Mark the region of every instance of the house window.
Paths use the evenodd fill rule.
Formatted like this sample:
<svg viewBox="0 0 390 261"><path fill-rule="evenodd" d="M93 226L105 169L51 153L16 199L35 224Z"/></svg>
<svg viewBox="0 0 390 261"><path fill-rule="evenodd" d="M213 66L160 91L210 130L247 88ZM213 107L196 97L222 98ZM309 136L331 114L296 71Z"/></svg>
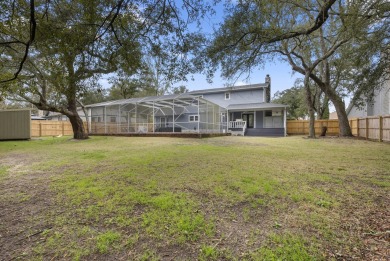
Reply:
<svg viewBox="0 0 390 261"><path fill-rule="evenodd" d="M189 117L189 121L192 122L198 122L199 120L199 115L190 115Z"/></svg>
<svg viewBox="0 0 390 261"><path fill-rule="evenodd" d="M111 123L115 123L116 121L116 117L110 117L110 121Z"/></svg>
<svg viewBox="0 0 390 261"><path fill-rule="evenodd" d="M230 92L226 92L225 95L225 100L230 100Z"/></svg>
<svg viewBox="0 0 390 261"><path fill-rule="evenodd" d="M101 122L101 117L92 117L92 122Z"/></svg>
<svg viewBox="0 0 390 261"><path fill-rule="evenodd" d="M221 113L220 116L220 121L222 122L226 122L227 121L226 117L226 113Z"/></svg>
<svg viewBox="0 0 390 261"><path fill-rule="evenodd" d="M272 110L266 110L265 113L265 117L272 117Z"/></svg>

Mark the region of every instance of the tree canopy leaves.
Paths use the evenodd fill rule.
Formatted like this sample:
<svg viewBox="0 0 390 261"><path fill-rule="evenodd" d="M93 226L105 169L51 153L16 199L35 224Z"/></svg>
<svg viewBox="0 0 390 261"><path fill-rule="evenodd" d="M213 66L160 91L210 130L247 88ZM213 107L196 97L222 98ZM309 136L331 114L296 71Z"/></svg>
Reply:
<svg viewBox="0 0 390 261"><path fill-rule="evenodd" d="M210 10L208 4L198 0L175 1L171 0L109 0L77 1L59 0L57 1L38 1L34 7L36 22L35 39L29 47L29 54L17 79L9 84L0 86L2 90L6 90L12 95L18 95L41 109L65 114L69 117L75 132L82 138L86 136L76 109L87 90L97 84L97 80L103 75L121 71L129 75L140 73L143 68L143 56L151 54L160 58L162 62L162 71L168 80L184 80L189 72L193 70L190 61L190 54L196 50L202 37L196 32L190 32L189 27ZM3 43L6 35L11 39L28 39L26 28L28 21L29 1L19 1L14 13L13 4L4 5L6 11L1 17L0 29ZM12 47L2 49L1 55L2 63L8 66L20 58L20 50ZM0 80L7 81L12 73L12 68L3 66L0 73ZM75 131L77 124L82 131Z"/></svg>
<svg viewBox="0 0 390 261"><path fill-rule="evenodd" d="M275 59L280 59L289 63L294 71L306 76L305 83L309 84L309 77L333 103L337 111L340 123L340 135L346 136L351 135L343 100L344 96L362 89L352 87L351 83L364 82L359 75L349 73L357 67L356 71L363 72L363 68L371 68L362 73L365 79L371 79L365 90L369 91L379 87L378 81L390 72L383 70L389 62L384 62L384 58L388 52L389 36L390 29L388 19L390 10L388 1L383 0L365 1L340 1L336 2L328 1L297 0L289 1L251 1L241 0L227 10L228 14L224 21L215 33L207 50L207 55L210 59L207 67L210 75L218 68L222 69L223 76L228 78L250 72ZM302 33L295 34L290 32L303 32L313 24L317 24L322 9L327 11L323 13L322 25L308 34ZM311 89L306 87L306 98L309 111L314 111ZM374 51L368 53L363 51L373 39L373 35L377 36L375 40ZM361 52L362 56L366 55L365 66L358 66L359 54L352 54L356 51ZM348 63L346 57L340 59L343 55L349 53L354 58ZM340 80L349 78L348 82ZM342 63L344 68L340 71Z"/></svg>

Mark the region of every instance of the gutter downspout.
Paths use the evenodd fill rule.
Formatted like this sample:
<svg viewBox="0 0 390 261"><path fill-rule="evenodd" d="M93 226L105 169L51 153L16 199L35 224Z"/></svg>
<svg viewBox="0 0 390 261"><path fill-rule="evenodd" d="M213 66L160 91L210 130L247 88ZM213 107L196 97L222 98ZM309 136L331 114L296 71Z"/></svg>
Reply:
<svg viewBox="0 0 390 261"><path fill-rule="evenodd" d="M105 134L107 134L107 122L106 118L107 118L106 110L107 110L105 105L104 110L104 122L105 130Z"/></svg>
<svg viewBox="0 0 390 261"><path fill-rule="evenodd" d="M200 107L199 109L200 104L199 97L197 98L198 100L198 133L200 133L200 128L199 130L200 126Z"/></svg>
<svg viewBox="0 0 390 261"><path fill-rule="evenodd" d="M155 103L153 100L153 109L152 107L153 113L153 124L152 122L153 126L153 134L155 131L155 127L156 129L155 122L155 108L154 107Z"/></svg>
<svg viewBox="0 0 390 261"><path fill-rule="evenodd" d="M230 122L229 115L229 110L226 110L227 119L226 132L227 134L229 131L229 126Z"/></svg>
<svg viewBox="0 0 390 261"><path fill-rule="evenodd" d="M284 110L284 135L286 138L287 134L287 107L285 107Z"/></svg>
<svg viewBox="0 0 390 261"><path fill-rule="evenodd" d="M175 105L174 101L176 100L173 99L172 111L173 117L173 133L175 133Z"/></svg>

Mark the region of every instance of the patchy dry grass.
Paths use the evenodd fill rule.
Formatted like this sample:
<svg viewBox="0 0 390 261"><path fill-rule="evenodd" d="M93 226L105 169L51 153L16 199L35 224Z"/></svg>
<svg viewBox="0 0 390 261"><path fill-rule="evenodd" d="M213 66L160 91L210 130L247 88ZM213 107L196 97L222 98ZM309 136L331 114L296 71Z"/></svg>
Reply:
<svg viewBox="0 0 390 261"><path fill-rule="evenodd" d="M278 260L369 259L384 260L389 256L390 182L390 145L351 139L328 139L308 140L301 137L277 138L224 137L207 139L144 138L94 137L85 141L75 141L65 138L36 140L28 142L0 142L0 247L0 259L25 259L114 260Z"/></svg>

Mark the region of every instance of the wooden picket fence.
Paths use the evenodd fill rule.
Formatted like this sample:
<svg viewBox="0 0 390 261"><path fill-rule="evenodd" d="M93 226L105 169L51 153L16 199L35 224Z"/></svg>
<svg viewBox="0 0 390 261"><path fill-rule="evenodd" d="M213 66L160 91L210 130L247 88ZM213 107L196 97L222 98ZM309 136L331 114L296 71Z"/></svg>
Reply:
<svg viewBox="0 0 390 261"><path fill-rule="evenodd" d="M377 116L362 118L354 119L356 128L356 136L363 138L372 140L385 141L390 142L390 114L385 116Z"/></svg>
<svg viewBox="0 0 390 261"><path fill-rule="evenodd" d="M353 135L362 138L374 140L390 142L390 115L385 116L378 116L353 119L349 120ZM31 123L31 137L58 136L69 136L73 135L72 127L69 121L39 121L33 120ZM309 129L309 120L287 120L287 134L292 135L308 135ZM330 120L315 120L315 131L317 136L321 133L322 127L327 126L327 135L332 136L337 136L339 133L339 126L337 118ZM103 128L97 124L92 124L92 131L99 133L103 133ZM111 129L117 130L118 126L117 125L107 126L107 133L111 133L112 133ZM105 129L104 133L106 133Z"/></svg>
<svg viewBox="0 0 390 261"><path fill-rule="evenodd" d="M308 135L309 133L309 120L287 120L287 134L290 135ZM337 119L333 120L333 119L329 120L316 120L314 125L316 134L320 134L322 129L322 127L326 126L327 128L327 135L331 135L334 136L339 134L339 124Z"/></svg>
<svg viewBox="0 0 390 261"><path fill-rule="evenodd" d="M385 116L378 116L350 119L349 122L353 135L358 137L372 140L385 141L390 141L390 114ZM292 135L308 135L309 131L309 120L287 120L287 134ZM315 132L317 136L321 133L322 127L327 126L327 135L332 136L337 136L339 133L339 125L337 119L330 120L315 120Z"/></svg>
<svg viewBox="0 0 390 261"><path fill-rule="evenodd" d="M31 123L31 136L34 137L56 136L69 136L73 135L73 132L71 124L69 121L62 121L40 120L32 120ZM86 124L85 122L85 126L86 128Z"/></svg>

